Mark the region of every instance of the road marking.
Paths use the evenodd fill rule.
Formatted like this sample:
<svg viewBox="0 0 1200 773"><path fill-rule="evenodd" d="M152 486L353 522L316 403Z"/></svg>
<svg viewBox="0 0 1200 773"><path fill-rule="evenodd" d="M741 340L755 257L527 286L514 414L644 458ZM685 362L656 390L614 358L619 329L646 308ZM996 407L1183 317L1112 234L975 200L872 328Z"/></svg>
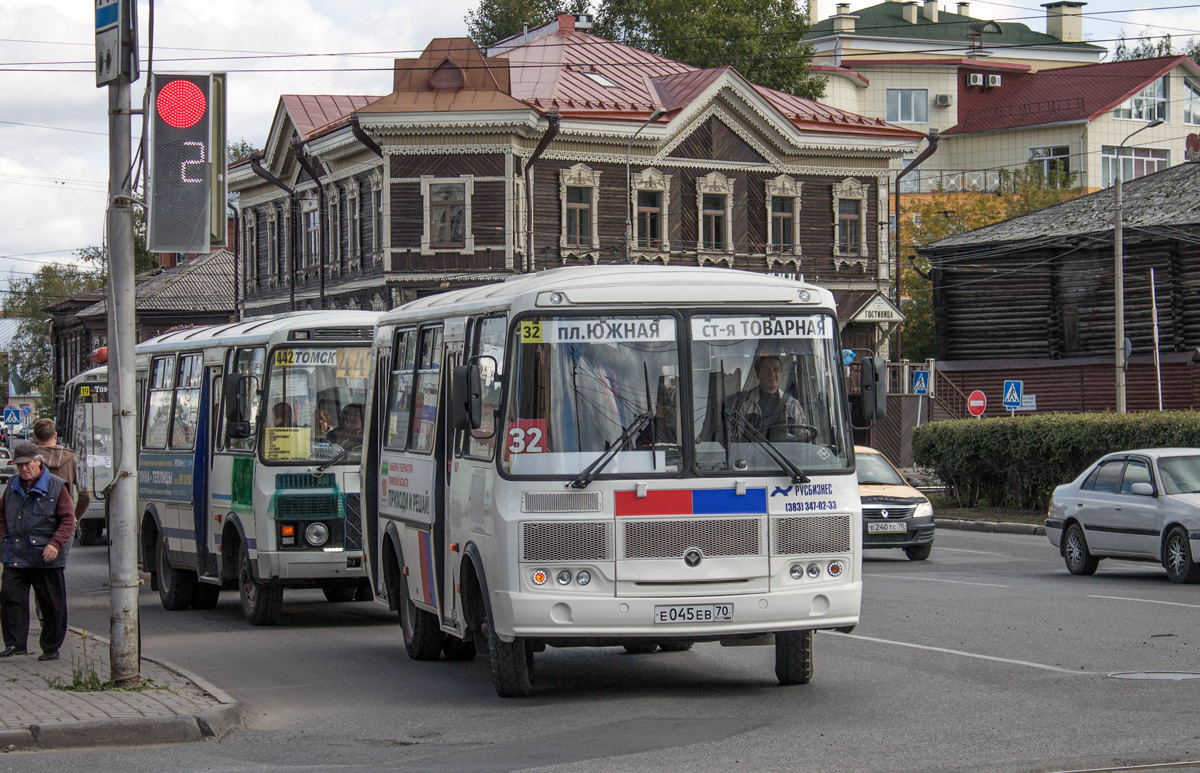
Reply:
<svg viewBox="0 0 1200 773"><path fill-rule="evenodd" d="M1200 609L1200 605L1145 599L1122 597L1107 596L1101 595L1089 595L1090 598L1131 601L1184 607L1189 608Z"/></svg>
<svg viewBox="0 0 1200 773"><path fill-rule="evenodd" d="M931 646L864 636L857 634L839 634L849 638L878 643L887 644L984 660L1023 666L1060 673L1076 675L1095 675L1095 672L1068 669L1044 664L1005 658ZM834 635L840 635L833 631L819 631L819 633Z"/></svg>
<svg viewBox="0 0 1200 773"><path fill-rule="evenodd" d="M1177 769L1192 766L1200 765L1200 760L1178 762L1099 768L1081 769L1066 771L1058 771L1055 773L1118 773L1126 771L1148 771Z"/></svg>
<svg viewBox="0 0 1200 773"><path fill-rule="evenodd" d="M962 549L954 549L935 546L933 550L955 552L983 555L995 556L1008 559L1008 558L1012 558L1010 555L993 552Z"/></svg>
<svg viewBox="0 0 1200 773"><path fill-rule="evenodd" d="M931 578L926 577L891 574L877 574L873 573L868 576L873 576L923 581L988 587L1007 588L1008 586L1000 584L984 583Z"/></svg>

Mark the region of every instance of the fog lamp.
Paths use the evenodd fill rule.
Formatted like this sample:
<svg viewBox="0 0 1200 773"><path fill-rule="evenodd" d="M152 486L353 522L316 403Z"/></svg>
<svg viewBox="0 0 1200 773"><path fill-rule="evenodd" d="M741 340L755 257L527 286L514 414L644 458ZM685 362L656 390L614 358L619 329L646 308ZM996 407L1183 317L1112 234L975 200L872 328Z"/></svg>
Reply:
<svg viewBox="0 0 1200 773"><path fill-rule="evenodd" d="M571 572L567 570L563 570L558 573L556 578L559 585L565 585L563 586L570 584L572 577Z"/></svg>
<svg viewBox="0 0 1200 773"><path fill-rule="evenodd" d="M307 527L305 531L305 537L307 542L311 545L317 547L325 544L329 538L329 529L324 523L318 522L314 522Z"/></svg>
<svg viewBox="0 0 1200 773"><path fill-rule="evenodd" d="M790 566L789 575L796 580L802 579L804 575L804 566L797 564Z"/></svg>
<svg viewBox="0 0 1200 773"><path fill-rule="evenodd" d="M586 571L580 571L576 576L576 581L579 585L584 586L589 584L591 580L591 576L589 572L585 570Z"/></svg>
<svg viewBox="0 0 1200 773"><path fill-rule="evenodd" d="M816 563L810 563L807 568L807 574L812 578L816 578L820 576L821 572L821 567Z"/></svg>

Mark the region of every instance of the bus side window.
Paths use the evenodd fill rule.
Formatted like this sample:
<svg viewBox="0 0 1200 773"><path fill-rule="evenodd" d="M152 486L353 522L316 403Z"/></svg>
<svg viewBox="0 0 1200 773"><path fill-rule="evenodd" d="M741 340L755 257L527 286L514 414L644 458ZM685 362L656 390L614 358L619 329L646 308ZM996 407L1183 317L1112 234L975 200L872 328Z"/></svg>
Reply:
<svg viewBox="0 0 1200 773"><path fill-rule="evenodd" d="M384 443L387 448L395 450L405 450L410 430L414 359L415 361L415 331L405 330L395 332L395 346L392 361L393 365L387 399L385 404L387 408L387 425Z"/></svg>
<svg viewBox="0 0 1200 773"><path fill-rule="evenodd" d="M194 448L198 423L200 393L203 375L202 368L202 354L180 356L176 381L175 400L170 437L170 448L185 450Z"/></svg>
<svg viewBox="0 0 1200 773"><path fill-rule="evenodd" d="M263 376L265 364L265 349L261 347L253 348L240 348L235 351L231 364L229 372L238 374L253 375L258 377L260 383ZM251 436L244 438L228 438L226 449L237 451L253 451L256 443L257 421L261 399L256 397L251 401L249 417ZM221 436L226 435L225 412L223 408L220 412ZM233 395L227 398L234 399Z"/></svg>
<svg viewBox="0 0 1200 773"><path fill-rule="evenodd" d="M169 356L154 359L151 368L145 426L143 444L144 448L159 449L165 448L170 420L172 396L174 383L174 357Z"/></svg>
<svg viewBox="0 0 1200 773"><path fill-rule="evenodd" d="M438 401L441 376L442 338L442 327L422 327L419 335L417 369L415 385L415 396L412 419L412 428L409 449L423 454L432 452L436 435Z"/></svg>
<svg viewBox="0 0 1200 773"><path fill-rule="evenodd" d="M476 325L472 353L480 370L482 390L482 422L480 428L469 432L467 455L474 458L489 460L493 458L499 430L497 423L499 417L506 338L506 319L502 316L493 316L482 320Z"/></svg>

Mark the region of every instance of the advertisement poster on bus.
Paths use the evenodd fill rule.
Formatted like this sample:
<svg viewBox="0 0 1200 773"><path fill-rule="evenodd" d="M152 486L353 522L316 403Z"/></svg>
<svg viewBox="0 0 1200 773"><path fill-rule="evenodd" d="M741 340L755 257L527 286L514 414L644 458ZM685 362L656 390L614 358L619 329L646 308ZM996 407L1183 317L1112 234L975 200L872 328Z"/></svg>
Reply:
<svg viewBox="0 0 1200 773"><path fill-rule="evenodd" d="M429 459L419 459L384 454L381 463L379 509L382 514L411 521L431 524L433 520L432 486L435 463Z"/></svg>

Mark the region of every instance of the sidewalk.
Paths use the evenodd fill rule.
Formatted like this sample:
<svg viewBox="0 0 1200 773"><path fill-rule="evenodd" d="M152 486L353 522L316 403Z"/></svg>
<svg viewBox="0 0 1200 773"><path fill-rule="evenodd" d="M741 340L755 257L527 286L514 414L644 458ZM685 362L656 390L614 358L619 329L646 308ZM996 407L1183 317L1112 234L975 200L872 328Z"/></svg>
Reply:
<svg viewBox="0 0 1200 773"><path fill-rule="evenodd" d="M38 625L33 620L29 637L30 655L0 659L0 752L88 747L147 745L198 741L206 737L220 737L242 723L241 707L228 695L196 675L171 664L141 657L141 677L152 682L152 689L88 691L54 689L51 684L72 685L76 672L85 677L93 673L105 682L110 676L108 639L70 627L57 661L38 661Z"/></svg>

